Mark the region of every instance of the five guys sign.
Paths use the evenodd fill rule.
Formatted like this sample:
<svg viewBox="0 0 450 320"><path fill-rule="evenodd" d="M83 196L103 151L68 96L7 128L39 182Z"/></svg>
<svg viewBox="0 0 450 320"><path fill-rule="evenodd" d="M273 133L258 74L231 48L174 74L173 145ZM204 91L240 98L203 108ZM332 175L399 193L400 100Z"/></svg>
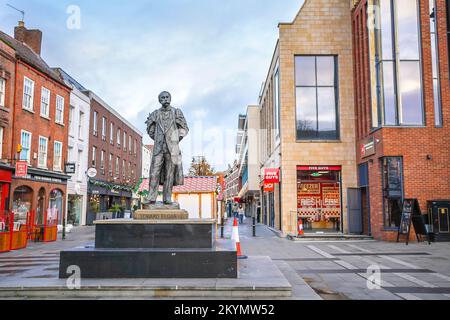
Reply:
<svg viewBox="0 0 450 320"><path fill-rule="evenodd" d="M274 185L280 181L279 176L280 170L277 168L268 168L270 169L265 169L264 174L264 192L273 192L274 190Z"/></svg>

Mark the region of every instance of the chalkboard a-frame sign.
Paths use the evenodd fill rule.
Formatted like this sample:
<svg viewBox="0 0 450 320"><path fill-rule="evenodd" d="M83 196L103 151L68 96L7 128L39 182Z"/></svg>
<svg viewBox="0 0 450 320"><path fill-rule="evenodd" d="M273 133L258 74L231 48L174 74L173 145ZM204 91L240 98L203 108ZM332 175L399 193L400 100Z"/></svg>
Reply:
<svg viewBox="0 0 450 320"><path fill-rule="evenodd" d="M397 239L398 243L401 235L406 235L406 246L409 242L410 233L412 224L414 228L418 242L420 242L419 234L420 235L426 236L429 244L431 244L430 240L421 212L418 200L416 199L404 199L402 209L402 214Z"/></svg>

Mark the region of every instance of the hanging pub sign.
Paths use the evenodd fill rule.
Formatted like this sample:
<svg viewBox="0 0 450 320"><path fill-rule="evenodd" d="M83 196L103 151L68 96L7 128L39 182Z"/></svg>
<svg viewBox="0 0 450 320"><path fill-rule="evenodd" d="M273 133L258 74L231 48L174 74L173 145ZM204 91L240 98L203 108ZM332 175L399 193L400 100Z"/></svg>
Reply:
<svg viewBox="0 0 450 320"><path fill-rule="evenodd" d="M279 168L266 168L264 171L264 183L278 183L280 182L280 178L279 175L280 171Z"/></svg>
<svg viewBox="0 0 450 320"><path fill-rule="evenodd" d="M401 219L397 239L398 243L401 235L406 235L406 244L408 246L411 229L411 225L413 225L416 235L417 241L420 242L420 235L426 236L429 244L431 243L430 240L429 235L426 229L422 214L420 208L419 203L417 199L405 199L403 202Z"/></svg>
<svg viewBox="0 0 450 320"><path fill-rule="evenodd" d="M28 173L27 171L28 169L28 165L27 161L17 161L16 164L15 177L27 177Z"/></svg>

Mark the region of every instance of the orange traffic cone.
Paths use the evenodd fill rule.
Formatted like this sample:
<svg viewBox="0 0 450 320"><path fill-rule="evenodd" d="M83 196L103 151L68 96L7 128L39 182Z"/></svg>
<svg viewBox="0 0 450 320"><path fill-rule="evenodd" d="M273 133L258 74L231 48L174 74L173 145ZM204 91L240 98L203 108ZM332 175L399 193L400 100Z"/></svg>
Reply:
<svg viewBox="0 0 450 320"><path fill-rule="evenodd" d="M241 250L240 243L239 235L237 218L234 218L233 228L232 235L232 240L234 240L236 245L237 257L239 259L247 259L248 257L242 254Z"/></svg>
<svg viewBox="0 0 450 320"><path fill-rule="evenodd" d="M304 235L303 228L303 220L304 219L300 218L298 220L298 236L302 236Z"/></svg>

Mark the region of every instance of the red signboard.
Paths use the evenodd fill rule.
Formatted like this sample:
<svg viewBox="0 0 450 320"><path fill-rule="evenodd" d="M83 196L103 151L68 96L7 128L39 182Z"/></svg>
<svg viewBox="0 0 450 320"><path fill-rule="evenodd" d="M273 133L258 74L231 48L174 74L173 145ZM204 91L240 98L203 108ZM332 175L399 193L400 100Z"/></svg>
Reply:
<svg viewBox="0 0 450 320"><path fill-rule="evenodd" d="M297 166L297 170L304 171L341 171L341 166Z"/></svg>
<svg viewBox="0 0 450 320"><path fill-rule="evenodd" d="M18 177L27 177L27 175L28 163L25 161L18 161L16 164L15 176Z"/></svg>
<svg viewBox="0 0 450 320"><path fill-rule="evenodd" d="M280 170L277 168L269 168L264 170L264 182L267 183L279 183L280 180L279 177Z"/></svg>
<svg viewBox="0 0 450 320"><path fill-rule="evenodd" d="M274 183L269 182L265 182L264 185L264 192L273 192L274 190Z"/></svg>

